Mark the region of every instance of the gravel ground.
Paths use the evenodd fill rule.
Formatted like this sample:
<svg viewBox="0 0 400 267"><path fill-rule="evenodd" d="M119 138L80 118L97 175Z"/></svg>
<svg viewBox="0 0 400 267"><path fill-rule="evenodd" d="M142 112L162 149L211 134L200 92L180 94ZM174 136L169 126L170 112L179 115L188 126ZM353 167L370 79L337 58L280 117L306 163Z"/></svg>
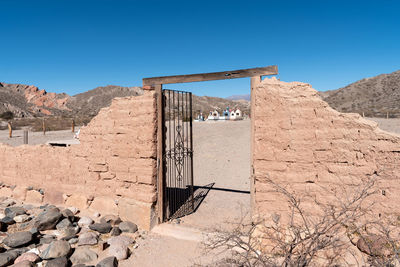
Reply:
<svg viewBox="0 0 400 267"><path fill-rule="evenodd" d="M378 123L378 125L381 129L386 131L395 133L400 134L400 118L392 118L388 119L384 118L365 118L371 120L372 120Z"/></svg>
<svg viewBox="0 0 400 267"><path fill-rule="evenodd" d="M195 213L181 218L179 226L200 229L207 233L219 229L230 229L244 217L248 220L248 216L243 216L249 213L250 203L249 185L250 165L250 120L228 122L194 122L193 127L194 149L194 185L203 186L215 182L214 188L219 190L210 190L206 197ZM158 235L150 233L149 237L140 243L138 248L134 251L132 257L122 262L120 266L193 266L193 264L200 264L207 266L224 255L216 252L205 252L203 244L199 242L175 239L169 236ZM236 190L240 192L231 192L226 190Z"/></svg>
<svg viewBox="0 0 400 267"><path fill-rule="evenodd" d="M212 230L216 228L230 228L232 222L239 222L241 218L248 214L250 209L250 120L244 120L242 121L198 122L193 125L194 150L194 186L204 186L214 182L213 190L212 188L195 213L182 218L181 223L187 226L195 227L204 230Z"/></svg>
<svg viewBox="0 0 400 267"><path fill-rule="evenodd" d="M45 144L46 142L51 141L69 140L73 139L74 135L70 130L66 130L62 131L48 131L44 136L42 132L28 132L28 144L31 145ZM4 130L0 132L0 143L4 143L8 144L12 146L18 146L23 145L23 130L13 130L13 137L9 139L9 134L8 130ZM80 130L76 127L76 131Z"/></svg>

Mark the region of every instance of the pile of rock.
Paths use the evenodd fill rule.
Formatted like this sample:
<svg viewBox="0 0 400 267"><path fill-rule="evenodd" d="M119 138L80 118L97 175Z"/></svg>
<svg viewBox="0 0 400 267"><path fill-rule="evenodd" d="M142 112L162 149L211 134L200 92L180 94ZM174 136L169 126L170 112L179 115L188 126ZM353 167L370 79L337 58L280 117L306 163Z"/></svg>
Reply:
<svg viewBox="0 0 400 267"><path fill-rule="evenodd" d="M131 222L121 220L117 215L106 215L102 217L98 213L91 217L87 216L79 216L79 211L75 208L63 208L50 205L45 205L38 207L21 203L17 205L15 201L9 198L3 200L0 204L0 242L0 266L41 266L45 267L60 266L96 266L101 267L118 266L118 261L127 259L136 245L135 239L141 236L138 231L137 225Z"/></svg>

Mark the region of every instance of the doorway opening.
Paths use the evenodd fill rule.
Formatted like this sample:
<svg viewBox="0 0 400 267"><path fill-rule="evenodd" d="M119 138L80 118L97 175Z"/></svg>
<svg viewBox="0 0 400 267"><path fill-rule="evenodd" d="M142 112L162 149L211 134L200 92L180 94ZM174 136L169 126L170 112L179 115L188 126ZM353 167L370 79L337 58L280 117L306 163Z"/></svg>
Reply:
<svg viewBox="0 0 400 267"><path fill-rule="evenodd" d="M251 212L252 198L254 194L252 168L252 145L254 141L254 126L251 119L241 120L230 120L225 118L240 118L244 115L236 109L232 110L222 110L224 122L212 115L211 121L193 123L195 118L201 118L193 110L193 95L188 92L173 90L163 90L163 84L183 83L251 77L251 90L261 82L262 76L277 75L277 65L268 67L211 73L158 77L143 79L143 87L149 89L155 89L157 94L158 125L157 136L157 160L158 164L157 189L157 208L159 223L172 220L182 221L191 226L209 227L215 225L211 217L231 219L228 215L235 213L244 216ZM198 221L209 222L209 224L197 225ZM242 213L241 203L246 207ZM251 99L251 107L255 100Z"/></svg>

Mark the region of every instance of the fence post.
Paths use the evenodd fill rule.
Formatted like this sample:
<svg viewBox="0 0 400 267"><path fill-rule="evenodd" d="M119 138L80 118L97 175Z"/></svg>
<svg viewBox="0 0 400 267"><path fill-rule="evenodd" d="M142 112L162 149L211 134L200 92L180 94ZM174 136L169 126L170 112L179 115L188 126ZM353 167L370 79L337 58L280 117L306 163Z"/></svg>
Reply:
<svg viewBox="0 0 400 267"><path fill-rule="evenodd" d="M75 122L73 118L72 120L72 123L71 130L73 134L75 131Z"/></svg>
<svg viewBox="0 0 400 267"><path fill-rule="evenodd" d="M46 133L45 121L44 117L42 123L43 135L47 134Z"/></svg>
<svg viewBox="0 0 400 267"><path fill-rule="evenodd" d="M386 119L389 119L389 112L387 112L386 117Z"/></svg>
<svg viewBox="0 0 400 267"><path fill-rule="evenodd" d="M24 144L28 144L28 130L24 130L23 133L23 140Z"/></svg>
<svg viewBox="0 0 400 267"><path fill-rule="evenodd" d="M12 127L11 122L8 122L9 136L9 138L12 138Z"/></svg>

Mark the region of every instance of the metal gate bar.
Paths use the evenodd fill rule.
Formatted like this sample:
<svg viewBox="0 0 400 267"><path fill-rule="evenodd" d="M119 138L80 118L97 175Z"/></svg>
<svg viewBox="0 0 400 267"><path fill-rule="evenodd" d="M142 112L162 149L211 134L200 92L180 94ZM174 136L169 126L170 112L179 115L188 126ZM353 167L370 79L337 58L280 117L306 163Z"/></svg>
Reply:
<svg viewBox="0 0 400 267"><path fill-rule="evenodd" d="M163 129L165 143L163 161L164 166L165 188L165 220L177 218L190 214L194 209L193 184L193 151L192 128L192 93L167 89L163 90L164 110L164 129Z"/></svg>

